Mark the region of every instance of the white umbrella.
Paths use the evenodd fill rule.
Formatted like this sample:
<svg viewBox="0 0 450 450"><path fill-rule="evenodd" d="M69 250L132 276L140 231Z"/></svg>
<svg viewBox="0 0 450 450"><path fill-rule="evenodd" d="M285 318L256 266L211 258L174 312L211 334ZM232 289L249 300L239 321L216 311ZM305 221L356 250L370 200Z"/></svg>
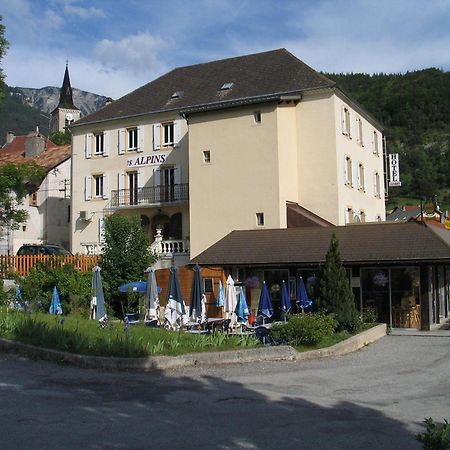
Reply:
<svg viewBox="0 0 450 450"><path fill-rule="evenodd" d="M156 280L155 271L149 267L146 271L148 273L147 284L144 300L145 306L145 320L158 320L159 306L160 306L159 301L158 289Z"/></svg>
<svg viewBox="0 0 450 450"><path fill-rule="evenodd" d="M101 269L99 266L95 266L92 270L93 271L92 288L91 305L90 318L96 320L101 320L107 317L104 299L104 295L102 285L101 277L100 273Z"/></svg>
<svg viewBox="0 0 450 450"><path fill-rule="evenodd" d="M234 326L237 322L237 318L235 312L237 304L237 296L236 289L234 285L234 281L230 274L227 279L227 285L225 295L224 306L224 310L226 318L231 320L230 326Z"/></svg>
<svg viewBox="0 0 450 450"><path fill-rule="evenodd" d="M165 311L165 318L168 324L171 328L176 329L181 325L186 322L186 315L188 318L187 310L182 296L180 287L177 275L177 267L173 266L170 268L169 289L168 288L169 294L167 305Z"/></svg>

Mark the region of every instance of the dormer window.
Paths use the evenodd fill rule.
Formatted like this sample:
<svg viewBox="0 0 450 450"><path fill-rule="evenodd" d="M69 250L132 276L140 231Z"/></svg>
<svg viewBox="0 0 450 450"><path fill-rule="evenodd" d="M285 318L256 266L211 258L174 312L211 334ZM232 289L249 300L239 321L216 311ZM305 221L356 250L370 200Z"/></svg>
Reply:
<svg viewBox="0 0 450 450"><path fill-rule="evenodd" d="M232 82L226 82L228 83L224 83L220 89L221 91L225 91L231 89L234 85L234 83Z"/></svg>
<svg viewBox="0 0 450 450"><path fill-rule="evenodd" d="M172 94L171 99L181 98L183 95L183 91L176 91Z"/></svg>

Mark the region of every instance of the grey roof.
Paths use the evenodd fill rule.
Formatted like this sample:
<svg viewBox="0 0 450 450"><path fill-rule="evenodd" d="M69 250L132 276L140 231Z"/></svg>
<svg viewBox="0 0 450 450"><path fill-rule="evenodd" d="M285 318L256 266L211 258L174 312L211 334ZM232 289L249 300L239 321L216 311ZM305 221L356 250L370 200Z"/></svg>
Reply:
<svg viewBox="0 0 450 450"><path fill-rule="evenodd" d="M379 223L332 227L317 227L236 231L232 232L193 259L193 263L224 266L231 265L257 265L320 264L325 260L333 232L339 240L342 262L363 264L415 262L443 262L450 263L450 247L426 226L416 222L402 223L385 223Z"/></svg>
<svg viewBox="0 0 450 450"><path fill-rule="evenodd" d="M77 121L74 126L90 123L165 111L188 111L192 110L218 108L237 104L267 101L283 94L297 94L307 90L334 87L335 83L308 66L285 49L276 50L177 68L143 86L105 107ZM225 83L234 83L230 89L220 90ZM175 92L179 94L176 98L171 98Z"/></svg>

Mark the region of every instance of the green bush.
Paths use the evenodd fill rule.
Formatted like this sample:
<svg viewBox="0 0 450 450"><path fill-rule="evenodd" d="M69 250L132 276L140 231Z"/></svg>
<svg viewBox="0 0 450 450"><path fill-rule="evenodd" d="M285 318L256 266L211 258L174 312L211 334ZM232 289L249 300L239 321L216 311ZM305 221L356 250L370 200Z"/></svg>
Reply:
<svg viewBox="0 0 450 450"><path fill-rule="evenodd" d="M445 450L450 449L450 442L449 438L450 428L450 423L444 418L444 423L440 426L436 425L431 417L424 420L427 429L425 433L421 433L416 436L416 440L423 444L422 448L425 450Z"/></svg>
<svg viewBox="0 0 450 450"><path fill-rule="evenodd" d="M61 302L64 314L75 313L83 314L87 315L89 310L91 291L92 273L83 273L74 269L73 265L67 264L62 267L50 269L41 264L31 269L30 274L26 277L20 279L19 284L21 288L23 301L29 301L33 311L43 311L48 312L53 292L54 285L57 287Z"/></svg>
<svg viewBox="0 0 450 450"><path fill-rule="evenodd" d="M285 341L292 345L305 345L312 346L317 344L324 338L333 334L336 326L336 322L332 314L316 313L308 313L306 314L292 315L286 324L274 324L271 329L271 334L274 339L280 341Z"/></svg>
<svg viewBox="0 0 450 450"><path fill-rule="evenodd" d="M376 309L372 307L365 307L363 310L362 319L363 323L368 324L373 324L378 323L378 314Z"/></svg>

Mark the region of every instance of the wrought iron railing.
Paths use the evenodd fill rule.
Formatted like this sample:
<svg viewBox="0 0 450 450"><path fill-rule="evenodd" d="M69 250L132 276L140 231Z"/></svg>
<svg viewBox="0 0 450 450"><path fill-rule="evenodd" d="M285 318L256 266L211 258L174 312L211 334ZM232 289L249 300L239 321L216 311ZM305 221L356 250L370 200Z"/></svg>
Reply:
<svg viewBox="0 0 450 450"><path fill-rule="evenodd" d="M113 190L111 194L111 201L110 206L114 207L140 205L149 205L188 201L189 199L189 185L188 183L165 186L145 187L132 190L128 189Z"/></svg>

